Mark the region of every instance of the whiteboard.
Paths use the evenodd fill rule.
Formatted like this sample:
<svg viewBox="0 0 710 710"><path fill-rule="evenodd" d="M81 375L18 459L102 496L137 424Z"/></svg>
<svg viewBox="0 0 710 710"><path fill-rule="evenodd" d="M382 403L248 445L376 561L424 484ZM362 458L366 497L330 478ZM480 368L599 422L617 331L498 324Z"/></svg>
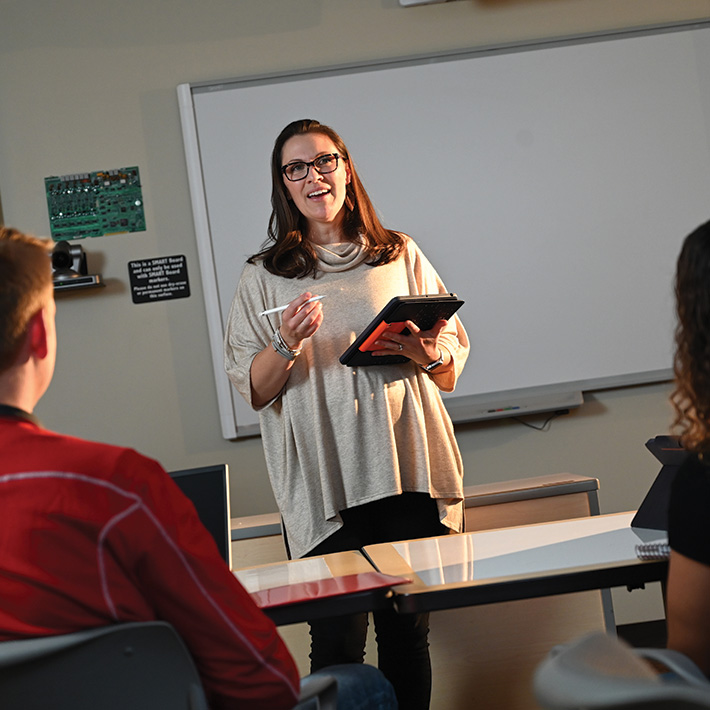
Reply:
<svg viewBox="0 0 710 710"><path fill-rule="evenodd" d="M228 439L258 433L258 418L229 383L222 366L224 324L243 264L264 242L270 210L269 156L277 134L291 120L309 117L333 126L342 136L385 226L411 234L438 271L449 289L467 302L459 313L472 341L471 355L456 390L445 399L455 421L495 415L530 398L588 390L669 379L671 375L674 314L672 284L675 262L684 236L710 216L710 72L710 27L701 24L662 31L628 33L489 51L476 51L333 69L178 86L178 94L223 435ZM512 414L528 411L514 406Z"/></svg>

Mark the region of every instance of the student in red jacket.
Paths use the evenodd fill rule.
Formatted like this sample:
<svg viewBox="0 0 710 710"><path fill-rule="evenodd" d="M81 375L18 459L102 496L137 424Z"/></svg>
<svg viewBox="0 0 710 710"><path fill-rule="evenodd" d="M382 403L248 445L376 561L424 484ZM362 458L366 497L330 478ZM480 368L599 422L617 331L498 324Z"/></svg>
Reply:
<svg viewBox="0 0 710 710"><path fill-rule="evenodd" d="M199 521L193 507L158 463L128 449L57 434L42 428L32 412L52 380L56 351L55 312L49 250L51 243L0 226L0 548L0 641L64 633L116 623L162 619L174 625L194 657L211 708L293 708L299 697L299 678L295 663L273 624L258 608L221 559L213 539ZM369 701L361 706L390 708L391 688L372 669L362 667L341 669L350 680L365 677L361 689Z"/></svg>

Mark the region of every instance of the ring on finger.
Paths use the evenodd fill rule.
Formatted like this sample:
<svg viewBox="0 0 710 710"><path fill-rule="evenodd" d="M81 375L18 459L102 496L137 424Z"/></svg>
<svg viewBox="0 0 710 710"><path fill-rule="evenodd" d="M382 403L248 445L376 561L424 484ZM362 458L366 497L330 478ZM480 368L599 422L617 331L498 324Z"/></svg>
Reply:
<svg viewBox="0 0 710 710"><path fill-rule="evenodd" d="M398 346L398 350L401 351L403 350L403 344L399 343Z"/></svg>

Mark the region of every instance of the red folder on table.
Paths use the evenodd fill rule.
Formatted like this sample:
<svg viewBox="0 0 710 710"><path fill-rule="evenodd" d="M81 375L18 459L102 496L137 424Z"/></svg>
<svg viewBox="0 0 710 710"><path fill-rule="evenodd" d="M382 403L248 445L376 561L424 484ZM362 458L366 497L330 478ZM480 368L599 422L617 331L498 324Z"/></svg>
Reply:
<svg viewBox="0 0 710 710"><path fill-rule="evenodd" d="M260 608L266 608L308 601L323 598L360 592L389 587L410 582L412 580L402 577L389 575L371 571L310 581L306 581L262 590L251 593L251 597Z"/></svg>

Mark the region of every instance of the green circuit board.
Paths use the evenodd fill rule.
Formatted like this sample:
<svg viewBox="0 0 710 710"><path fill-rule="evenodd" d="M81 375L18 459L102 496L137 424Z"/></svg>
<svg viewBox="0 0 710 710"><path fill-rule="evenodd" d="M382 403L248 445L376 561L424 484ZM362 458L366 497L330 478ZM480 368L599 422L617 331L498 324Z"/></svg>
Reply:
<svg viewBox="0 0 710 710"><path fill-rule="evenodd" d="M45 187L48 207L51 236L55 241L77 239L121 233L145 231L146 227L139 170L135 167L45 178Z"/></svg>

